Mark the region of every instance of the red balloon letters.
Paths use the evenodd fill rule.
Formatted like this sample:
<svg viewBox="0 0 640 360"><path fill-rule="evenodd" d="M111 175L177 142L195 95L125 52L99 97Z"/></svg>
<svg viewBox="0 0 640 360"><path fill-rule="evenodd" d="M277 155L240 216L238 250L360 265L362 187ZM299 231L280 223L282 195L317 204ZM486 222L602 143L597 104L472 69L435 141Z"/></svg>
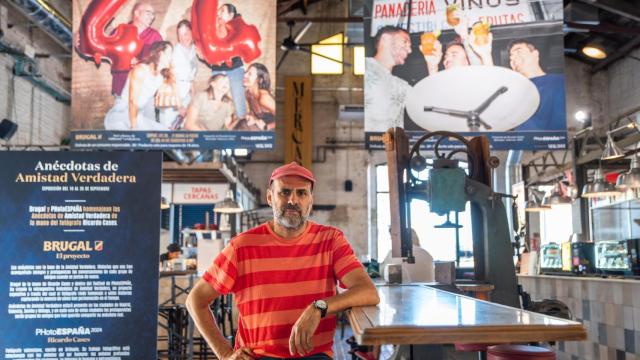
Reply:
<svg viewBox="0 0 640 360"><path fill-rule="evenodd" d="M192 7L192 24L194 40L201 53L205 60L211 65L219 65L225 62L230 65L232 58L238 56L246 63L250 63L261 55L259 45L261 38L256 26L246 24L240 16L234 18L226 24L227 35L221 39L216 33L218 4L218 0L194 0Z"/></svg>
<svg viewBox="0 0 640 360"><path fill-rule="evenodd" d="M110 35L105 35L105 29L107 25L127 0L93 0L83 15L79 31L80 42L78 50L85 56L93 57L96 64L100 64L103 58L109 60L112 66L112 70L121 71L128 71L131 67L131 61L135 57L142 51L143 43L138 34L138 30L136 26L132 24L119 24Z"/></svg>

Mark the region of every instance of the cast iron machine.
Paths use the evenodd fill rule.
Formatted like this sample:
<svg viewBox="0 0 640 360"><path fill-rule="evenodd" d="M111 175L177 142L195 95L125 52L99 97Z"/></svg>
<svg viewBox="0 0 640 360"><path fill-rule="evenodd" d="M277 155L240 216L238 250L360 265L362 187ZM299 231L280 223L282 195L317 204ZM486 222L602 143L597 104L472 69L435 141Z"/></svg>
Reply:
<svg viewBox="0 0 640 360"><path fill-rule="evenodd" d="M490 187L490 168L497 166L498 159L489 157L489 147L487 137L476 137L469 141L459 134L443 131L432 132L420 138L410 150L407 138L402 129L396 128L387 130L384 136L385 147L388 162L391 217L392 256L405 258L409 263L413 262L412 245L410 231L410 200L417 199L427 201L430 206L430 211L439 215L447 215L451 212L464 212L467 201L471 201L471 207L474 261L474 281L487 282L495 286L490 296L493 302L520 308L513 258L513 248L511 243L507 216L503 202L503 198L512 196L495 192ZM421 148L429 142L434 142L433 147L434 156L432 164L421 154ZM469 175L465 173L453 155L466 154L469 167ZM463 148L443 149L449 146L442 142L451 138L462 144ZM415 174L426 169L429 173L428 179L419 179Z"/></svg>

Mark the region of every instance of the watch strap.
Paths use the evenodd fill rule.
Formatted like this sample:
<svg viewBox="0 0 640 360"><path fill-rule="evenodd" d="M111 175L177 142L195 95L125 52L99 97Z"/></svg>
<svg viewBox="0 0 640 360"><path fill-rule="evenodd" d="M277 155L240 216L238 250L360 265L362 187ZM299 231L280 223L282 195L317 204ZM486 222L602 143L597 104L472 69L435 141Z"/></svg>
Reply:
<svg viewBox="0 0 640 360"><path fill-rule="evenodd" d="M325 317L327 313L327 309L326 302L325 303L324 302L325 306L319 306L318 301L317 303L317 299L316 301L314 301L313 305L316 309L320 310L321 319Z"/></svg>

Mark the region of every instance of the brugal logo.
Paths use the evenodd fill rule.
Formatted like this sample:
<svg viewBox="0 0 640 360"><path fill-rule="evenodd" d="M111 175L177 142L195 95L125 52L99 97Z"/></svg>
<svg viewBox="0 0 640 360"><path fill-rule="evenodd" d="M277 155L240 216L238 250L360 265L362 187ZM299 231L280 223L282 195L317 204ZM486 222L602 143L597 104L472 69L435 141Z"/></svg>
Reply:
<svg viewBox="0 0 640 360"><path fill-rule="evenodd" d="M93 246L91 241L43 241L43 251L64 252L101 251L103 250L103 241L99 240L93 242Z"/></svg>

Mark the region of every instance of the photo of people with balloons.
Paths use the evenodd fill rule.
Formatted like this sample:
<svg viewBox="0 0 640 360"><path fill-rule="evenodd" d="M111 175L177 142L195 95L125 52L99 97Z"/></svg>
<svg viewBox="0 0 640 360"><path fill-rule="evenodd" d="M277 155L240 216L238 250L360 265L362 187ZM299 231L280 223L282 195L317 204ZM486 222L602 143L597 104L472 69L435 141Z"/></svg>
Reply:
<svg viewBox="0 0 640 360"><path fill-rule="evenodd" d="M72 64L72 106L74 130L178 132L187 131L205 132L230 131L273 131L275 127L275 62L276 0L152 0L73 0L74 50Z"/></svg>

